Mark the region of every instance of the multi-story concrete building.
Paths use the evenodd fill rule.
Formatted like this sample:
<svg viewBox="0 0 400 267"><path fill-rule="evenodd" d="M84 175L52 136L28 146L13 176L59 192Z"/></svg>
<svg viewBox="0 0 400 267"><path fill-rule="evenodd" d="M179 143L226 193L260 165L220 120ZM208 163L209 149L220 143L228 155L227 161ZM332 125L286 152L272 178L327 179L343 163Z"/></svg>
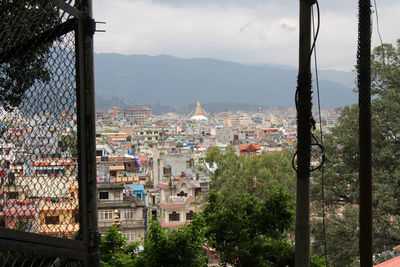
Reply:
<svg viewBox="0 0 400 267"><path fill-rule="evenodd" d="M146 215L144 197L144 189L141 196L137 195L140 193L135 194L127 188L121 183L109 182L103 181L97 184L98 198L98 223L99 231L103 233L114 224L114 210L118 210L119 214L120 230L123 236L127 238L129 242L137 242L143 240L145 232L145 219Z"/></svg>
<svg viewBox="0 0 400 267"><path fill-rule="evenodd" d="M78 184L76 176L76 162L71 159L41 159L26 165L16 176L15 174L2 178L3 185L0 189L2 192L0 219L4 227L55 236L62 237L71 237L75 235L79 229L78 204ZM15 170L13 163L9 169Z"/></svg>
<svg viewBox="0 0 400 267"><path fill-rule="evenodd" d="M185 225L186 223L190 223L193 218L194 212L199 210L201 207L200 199L202 195L202 188L203 191L208 189L208 183L201 184L193 180L193 178L188 176L183 175L176 179L172 177L165 177L162 182L158 183L156 187L159 189L159 198L160 202L159 205L160 209L159 220L162 227L174 228Z"/></svg>
<svg viewBox="0 0 400 267"><path fill-rule="evenodd" d="M161 135L162 135L158 129L141 129L137 131L135 137L140 143L154 143L161 139Z"/></svg>
<svg viewBox="0 0 400 267"><path fill-rule="evenodd" d="M152 110L147 108L133 108L131 109L125 109L124 112L124 116L127 121L135 124L142 125L143 125L146 120L151 119L152 115Z"/></svg>

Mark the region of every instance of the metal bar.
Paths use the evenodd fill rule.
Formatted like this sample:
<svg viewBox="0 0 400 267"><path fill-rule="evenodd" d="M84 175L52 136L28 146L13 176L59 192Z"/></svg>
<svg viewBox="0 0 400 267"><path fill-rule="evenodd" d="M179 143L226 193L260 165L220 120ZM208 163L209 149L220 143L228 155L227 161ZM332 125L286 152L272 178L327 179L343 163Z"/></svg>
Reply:
<svg viewBox="0 0 400 267"><path fill-rule="evenodd" d="M300 15L299 22L300 26L299 39L299 68L297 92L296 102L297 112L297 183L296 206L295 244L295 266L310 266L310 228L309 224L310 208L310 197L309 193L310 173L311 143L311 122L310 120L312 116L311 89L310 51L311 49L311 9L314 1L310 0L300 0Z"/></svg>
<svg viewBox="0 0 400 267"><path fill-rule="evenodd" d="M77 20L78 19L72 18L63 23L32 38L20 44L15 45L13 48L7 51L0 52L0 63L4 63L7 62L17 55L20 56L24 53L28 51L36 49L39 46L44 43L47 43L52 41L58 37L63 35L74 30Z"/></svg>
<svg viewBox="0 0 400 267"><path fill-rule="evenodd" d="M80 214L81 214L80 220L83 239L87 247L88 253L85 262L85 266L100 266L98 249L99 243L99 238L97 217L96 172L95 143L95 112L94 89L93 49L94 20L92 18L92 0L82 0L80 8L83 15L78 24L77 33L77 73L78 127L79 159Z"/></svg>
<svg viewBox="0 0 400 267"><path fill-rule="evenodd" d="M5 240L8 242L0 242L0 250L9 251L14 251L20 253L27 253L35 255L40 255L52 257L68 258L69 259L83 260L86 258L87 252L86 250L74 249L72 248L51 246L43 242L43 244L32 243L30 240L25 241L11 240Z"/></svg>
<svg viewBox="0 0 400 267"><path fill-rule="evenodd" d="M9 229L4 228L0 228L0 246L3 244L7 245L11 241L15 241L28 242L33 244L46 245L56 248L61 248L81 250L86 250L83 242L79 240L66 239L50 236L33 233L25 232Z"/></svg>
<svg viewBox="0 0 400 267"><path fill-rule="evenodd" d="M372 223L372 169L371 165L372 159L371 128L371 38L371 0L359 0L359 21L358 28L359 34L358 38L357 69L359 100L359 140L360 162L359 170L360 200L360 212L359 216L360 228L359 248L360 252L360 266L373 266Z"/></svg>
<svg viewBox="0 0 400 267"><path fill-rule="evenodd" d="M76 18L80 19L82 16L81 12L74 7L71 6L62 0L51 0L53 3L55 5L64 11L72 15Z"/></svg>

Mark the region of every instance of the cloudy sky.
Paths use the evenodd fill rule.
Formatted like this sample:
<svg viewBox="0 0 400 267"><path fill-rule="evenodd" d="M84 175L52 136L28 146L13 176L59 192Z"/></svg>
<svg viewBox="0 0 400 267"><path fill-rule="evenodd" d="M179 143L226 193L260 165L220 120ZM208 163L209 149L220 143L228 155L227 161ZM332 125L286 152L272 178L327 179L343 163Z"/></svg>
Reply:
<svg viewBox="0 0 400 267"><path fill-rule="evenodd" d="M141 54L150 55L165 54L183 58L213 58L244 63L266 63L296 66L298 61L298 18L299 0L93 0L94 8L94 16L97 21L106 21L107 25L100 25L99 28L105 29L107 33L95 33L95 52L100 53ZM352 70L356 60L357 38L357 0L319 0L321 12L321 30L317 44L318 66L323 69ZM383 41L392 43L400 37L400 0L376 0L378 8L379 26ZM374 13L373 46L379 45L379 41L376 28L376 18Z"/></svg>

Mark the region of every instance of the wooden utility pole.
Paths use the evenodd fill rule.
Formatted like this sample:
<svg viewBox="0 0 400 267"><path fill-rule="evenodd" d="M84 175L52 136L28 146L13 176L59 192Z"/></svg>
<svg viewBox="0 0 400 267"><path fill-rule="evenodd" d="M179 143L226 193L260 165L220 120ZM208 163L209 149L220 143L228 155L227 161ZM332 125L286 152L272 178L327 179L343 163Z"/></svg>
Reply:
<svg viewBox="0 0 400 267"><path fill-rule="evenodd" d="M371 164L372 160L371 129L371 0L359 0L358 48L357 57L357 75L359 98L359 141L360 163L359 169L360 201L360 212L359 216L360 228L359 249L360 253L360 266L365 267L373 266L373 261L372 256L373 252L372 239L372 169Z"/></svg>
<svg viewBox="0 0 400 267"><path fill-rule="evenodd" d="M87 257L83 265L86 267L95 267L100 266L100 257L99 250L100 236L98 232L97 198L96 163L95 113L94 84L93 36L95 29L95 23L92 17L92 0L82 0L79 5L81 12L79 22L76 29L76 56L77 62L76 66L77 76L77 111L79 120L78 125L79 162L78 177L80 201L79 205L80 221L80 227L85 245L87 250Z"/></svg>
<svg viewBox="0 0 400 267"><path fill-rule="evenodd" d="M311 90L311 72L310 68L311 48L311 9L316 0L300 0L299 37L299 65L298 82L296 96L297 120L297 183L296 206L295 244L295 266L302 267L310 265L310 228L309 224L310 210L310 197L309 193L310 171L311 145L311 121L312 113Z"/></svg>

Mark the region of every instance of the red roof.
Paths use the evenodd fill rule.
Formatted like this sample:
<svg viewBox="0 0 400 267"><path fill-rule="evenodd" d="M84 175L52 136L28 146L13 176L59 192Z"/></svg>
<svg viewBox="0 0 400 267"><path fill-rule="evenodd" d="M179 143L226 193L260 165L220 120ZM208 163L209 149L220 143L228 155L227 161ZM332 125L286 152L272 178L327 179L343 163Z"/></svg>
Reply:
<svg viewBox="0 0 400 267"><path fill-rule="evenodd" d="M136 161L135 159L128 157L109 156L108 158L108 162L111 163L135 163Z"/></svg>
<svg viewBox="0 0 400 267"><path fill-rule="evenodd" d="M400 256L397 257L384 262L377 265L374 266L376 267L396 267L400 266Z"/></svg>
<svg viewBox="0 0 400 267"><path fill-rule="evenodd" d="M250 151L259 150L261 149L260 145L251 143L249 144L241 146L243 145L240 145L240 151Z"/></svg>
<svg viewBox="0 0 400 267"><path fill-rule="evenodd" d="M53 163L49 161L50 162L35 162L30 165L33 166L71 166L76 165L76 162L70 162L72 161L66 162L54 161L55 164L51 164Z"/></svg>
<svg viewBox="0 0 400 267"><path fill-rule="evenodd" d="M182 177L171 187L175 188L183 181L185 180L187 184L193 188L194 187L195 187L188 178L184 176L185 177ZM162 188L166 188L166 189L170 188L169 184L166 184L160 183L156 185L158 186L156 187Z"/></svg>
<svg viewBox="0 0 400 267"><path fill-rule="evenodd" d="M32 216L36 214L36 210L32 209L33 210L23 209L3 209L4 215L13 216Z"/></svg>
<svg viewBox="0 0 400 267"><path fill-rule="evenodd" d="M278 128L263 128L260 130L271 131L277 131L280 129Z"/></svg>
<svg viewBox="0 0 400 267"><path fill-rule="evenodd" d="M139 156L139 157L141 164L148 164L146 165L150 164L150 157L144 156Z"/></svg>
<svg viewBox="0 0 400 267"><path fill-rule="evenodd" d="M167 188L167 190L170 186L168 184L164 184L160 183L156 185L158 186L156 187L163 188Z"/></svg>
<svg viewBox="0 0 400 267"><path fill-rule="evenodd" d="M179 181L176 183L174 187L178 186L181 182L185 180L191 187L195 187L188 179L188 178L184 176L185 177L181 177Z"/></svg>
<svg viewBox="0 0 400 267"><path fill-rule="evenodd" d="M4 205L15 205L24 206L34 205L38 204L34 201L21 201L15 200L17 201L6 201L5 200Z"/></svg>

